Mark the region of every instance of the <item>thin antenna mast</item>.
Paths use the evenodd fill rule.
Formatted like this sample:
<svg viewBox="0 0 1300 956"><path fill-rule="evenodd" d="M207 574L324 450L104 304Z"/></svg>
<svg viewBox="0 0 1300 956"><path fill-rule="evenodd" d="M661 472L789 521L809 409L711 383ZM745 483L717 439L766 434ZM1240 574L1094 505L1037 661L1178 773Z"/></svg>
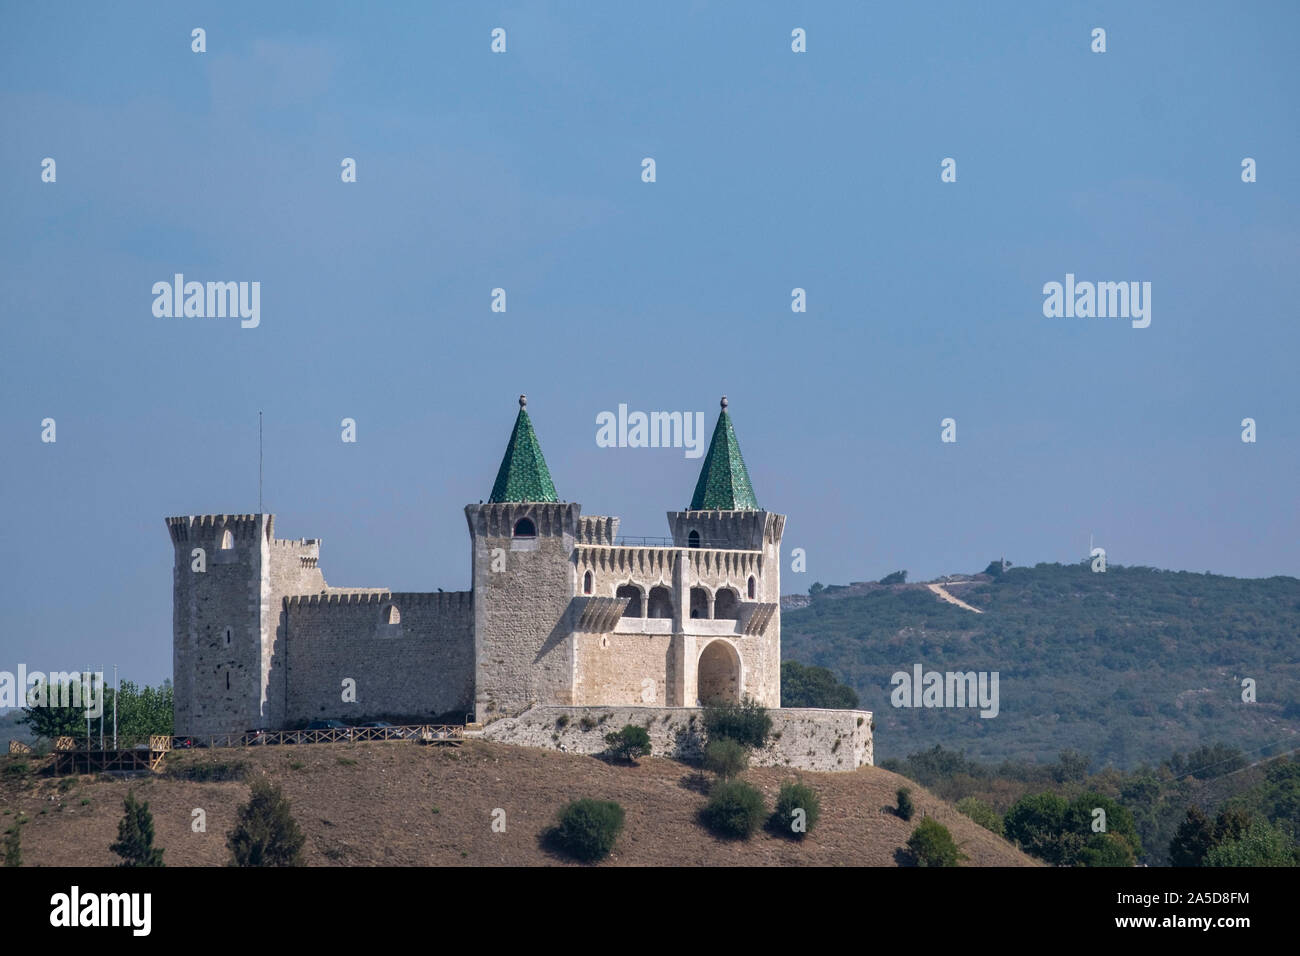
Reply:
<svg viewBox="0 0 1300 956"><path fill-rule="evenodd" d="M263 436L262 411L259 409L259 462L258 485L259 500L258 503L258 513L263 514Z"/></svg>

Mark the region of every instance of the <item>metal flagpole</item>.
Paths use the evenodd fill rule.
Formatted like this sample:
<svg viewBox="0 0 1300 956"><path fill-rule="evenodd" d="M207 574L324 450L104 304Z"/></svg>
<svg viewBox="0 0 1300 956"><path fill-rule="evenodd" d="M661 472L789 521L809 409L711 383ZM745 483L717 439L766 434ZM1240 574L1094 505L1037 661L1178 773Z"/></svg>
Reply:
<svg viewBox="0 0 1300 956"><path fill-rule="evenodd" d="M259 471L258 482L259 502L258 513L261 514L263 510L263 436L262 411L259 409Z"/></svg>
<svg viewBox="0 0 1300 956"><path fill-rule="evenodd" d="M118 750L117 712L118 714L118 698L120 694L120 684L117 665L114 665L115 691L113 713L113 728L114 750Z"/></svg>

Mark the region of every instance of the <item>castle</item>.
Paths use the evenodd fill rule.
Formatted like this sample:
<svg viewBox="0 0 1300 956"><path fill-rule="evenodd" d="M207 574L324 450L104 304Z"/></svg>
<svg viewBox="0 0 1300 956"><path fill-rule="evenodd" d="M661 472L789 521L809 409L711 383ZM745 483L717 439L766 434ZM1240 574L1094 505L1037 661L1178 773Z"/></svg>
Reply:
<svg viewBox="0 0 1300 956"><path fill-rule="evenodd" d="M554 708L620 708L636 714L695 707L712 699L752 698L769 708L780 708L780 550L785 517L759 508L724 399L688 510L667 513L672 538L653 544L620 540L617 516L582 515L580 504L560 501L521 395L518 414L488 501L464 507L472 546L472 587L469 591L423 593L328 586L319 567L320 539L277 540L273 514L209 514L166 518L173 544L175 733L199 735L281 728L311 719L345 717L442 718L523 731L513 718ZM808 736L825 735L829 718L839 738L853 737L849 767L870 762L871 735L858 711L785 711L817 726Z"/></svg>

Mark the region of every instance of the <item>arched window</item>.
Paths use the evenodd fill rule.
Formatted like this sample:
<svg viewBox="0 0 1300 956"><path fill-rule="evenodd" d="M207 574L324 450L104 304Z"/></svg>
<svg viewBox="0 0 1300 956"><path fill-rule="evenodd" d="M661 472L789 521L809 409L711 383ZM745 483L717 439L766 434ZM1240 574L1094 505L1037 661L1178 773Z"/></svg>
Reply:
<svg viewBox="0 0 1300 956"><path fill-rule="evenodd" d="M618 587L616 591L616 598L629 598L629 604L623 615L628 618L642 618L642 598L640 588L634 585L627 584Z"/></svg>
<svg viewBox="0 0 1300 956"><path fill-rule="evenodd" d="M232 531L229 529L225 529L222 533L220 543L220 550L232 550L234 547L234 539Z"/></svg>
<svg viewBox="0 0 1300 956"><path fill-rule="evenodd" d="M647 605L647 618L672 618L674 611L671 590L665 586L656 586L650 590Z"/></svg>
<svg viewBox="0 0 1300 956"><path fill-rule="evenodd" d="M587 595L592 594L593 588L593 573L589 570L584 574L583 589L583 593Z"/></svg>
<svg viewBox="0 0 1300 956"><path fill-rule="evenodd" d="M396 606L390 604L384 610L382 618L383 623L390 625L395 625L400 623L401 619L400 613Z"/></svg>
<svg viewBox="0 0 1300 956"><path fill-rule="evenodd" d="M701 587L692 587L690 591L690 619L706 619L710 617L709 598L708 590Z"/></svg>
<svg viewBox="0 0 1300 956"><path fill-rule="evenodd" d="M688 547L696 549L701 548L701 538L698 530L692 530L688 536Z"/></svg>
<svg viewBox="0 0 1300 956"><path fill-rule="evenodd" d="M536 528L534 522L529 518L525 517L520 519L514 524L513 536L517 538L532 538L536 537Z"/></svg>
<svg viewBox="0 0 1300 956"><path fill-rule="evenodd" d="M739 596L737 591L729 588L722 588L715 594L714 611L715 618L735 620L739 619Z"/></svg>
<svg viewBox="0 0 1300 956"><path fill-rule="evenodd" d="M755 599L756 593L756 584L755 577L751 575L748 580L748 599L752 600Z"/></svg>

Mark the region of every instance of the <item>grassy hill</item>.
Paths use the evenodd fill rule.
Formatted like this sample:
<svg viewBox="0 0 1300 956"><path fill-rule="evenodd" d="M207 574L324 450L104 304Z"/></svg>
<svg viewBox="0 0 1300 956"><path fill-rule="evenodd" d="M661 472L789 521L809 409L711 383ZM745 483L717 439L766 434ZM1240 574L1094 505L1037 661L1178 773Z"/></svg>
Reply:
<svg viewBox="0 0 1300 956"><path fill-rule="evenodd" d="M1251 579L1111 565L1105 573L1094 573L1085 565L1039 564L944 587L983 614L942 601L922 585L853 587L822 594L805 607L782 612L783 657L828 668L859 692L862 707L875 711L877 761L940 745L984 759L1049 760L1067 748L1093 755L1095 763L1129 767L1218 740L1250 752L1277 753L1300 745L1300 582L1292 577ZM1000 672L1000 715L983 720L974 709L896 709L890 702L891 675L920 663L927 670ZM1242 702L1242 678L1256 680L1257 703Z"/></svg>
<svg viewBox="0 0 1300 956"><path fill-rule="evenodd" d="M594 758L473 740L456 750L398 741L192 751L168 756L165 775L123 780L106 776L55 778L38 774L35 760L26 772L0 771L0 828L6 828L20 814L29 820L21 829L23 865L112 865L119 861L110 852L128 789L149 804L167 865L222 865L228 860L225 839L239 804L247 801L251 774L266 773L281 785L307 838L305 857L309 865L551 865L565 863L540 847L538 837L568 800L585 795L618 801L627 810L626 827L607 865L896 865L895 856L925 812L947 826L974 866L1034 865L1029 858L912 782L877 767L839 774L802 773L802 779L821 791L822 819L801 845L763 833L741 844L717 840L694 817L706 798L696 789L694 768L653 757L634 767L607 764ZM763 791L770 807L787 772L777 769L751 769L744 776ZM885 811L900 785L911 786L918 812L910 824ZM206 783L195 779L243 763L245 779ZM191 832L192 809L206 810L207 833ZM506 811L506 833L491 831L493 809ZM6 769L15 766L12 758L0 758Z"/></svg>

